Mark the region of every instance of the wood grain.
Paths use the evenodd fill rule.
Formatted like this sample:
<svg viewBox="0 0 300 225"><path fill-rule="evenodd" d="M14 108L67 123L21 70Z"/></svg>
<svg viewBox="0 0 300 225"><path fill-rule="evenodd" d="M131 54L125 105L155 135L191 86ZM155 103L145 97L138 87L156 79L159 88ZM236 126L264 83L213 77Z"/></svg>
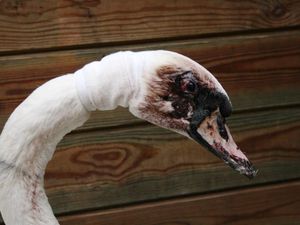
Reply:
<svg viewBox="0 0 300 225"><path fill-rule="evenodd" d="M137 50L166 49L184 54L205 66L218 78L231 97L234 107L234 114L227 120L237 143L259 170L258 176L251 181L235 172L199 145L179 135L134 118L126 109L120 108L112 112L95 112L84 126L69 134L62 141L47 168L45 179L45 187L51 204L62 225L76 224L81 225L200 225L300 225L300 75L300 0L247 0L243 1L219 0L204 1L196 0L133 0L129 2L124 0L111 1L107 0L51 0L47 1L29 0L0 0L0 130L14 108L37 87L48 80L60 75L73 72L88 62L101 59L104 55L121 50Z"/></svg>
<svg viewBox="0 0 300 225"><path fill-rule="evenodd" d="M161 40L169 38L183 38L215 33L244 31L277 28L299 26L300 22L300 2L292 0L275 1L271 0L263 1L229 1L213 0L209 1L189 0L163 0L159 1L153 0L134 0L130 2L123 0L114 1L106 0L75 1L71 0L52 0L48 1L30 0L1 0L0 5L0 51L7 53L11 51L30 50L80 46L87 45L100 45L116 43Z"/></svg>
<svg viewBox="0 0 300 225"><path fill-rule="evenodd" d="M49 199L56 213L63 213L81 210L100 208L166 198L191 194L196 194L222 190L239 186L249 186L273 182L284 181L300 177L300 145L299 141L300 115L300 109L281 109L235 115L228 122L240 147L244 150L260 171L258 176L254 180L250 180L238 174L197 144L177 134L151 125L145 126L124 127L120 129L74 133L65 137L47 168L45 184Z"/></svg>
<svg viewBox="0 0 300 225"><path fill-rule="evenodd" d="M233 103L235 112L241 111L277 107L281 107L300 104L300 64L300 31L257 35L201 39L190 41L170 42L157 45L131 45L120 48L116 47L69 51L54 52L50 53L21 55L6 57L0 57L1 68L0 73L0 127L2 127L8 116L17 105L34 89L46 81L61 74L73 72L88 62L99 59L106 54L120 50L131 49L135 50L154 49L167 49L179 52L188 56L205 66L216 75L229 94ZM115 126L139 122L141 122L122 109L109 113L98 112L93 115L91 120L81 129L85 129Z"/></svg>
<svg viewBox="0 0 300 225"><path fill-rule="evenodd" d="M274 185L237 191L232 191L193 197L172 200L109 210L99 211L71 216L67 216L59 218L61 225L69 225L73 224L82 225L155 225L197 225L201 224L210 225L271 225L296 225L300 224L300 216L299 212L300 204L300 196L295 193L299 193L300 185L299 181L280 185Z"/></svg>

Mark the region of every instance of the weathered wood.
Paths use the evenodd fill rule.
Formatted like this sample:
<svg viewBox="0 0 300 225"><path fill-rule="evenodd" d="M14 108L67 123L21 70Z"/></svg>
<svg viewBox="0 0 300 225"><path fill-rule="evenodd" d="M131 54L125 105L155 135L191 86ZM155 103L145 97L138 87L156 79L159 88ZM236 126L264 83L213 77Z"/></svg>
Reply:
<svg viewBox="0 0 300 225"><path fill-rule="evenodd" d="M110 207L118 205L190 194L203 193L241 186L247 186L257 184L294 179L300 177L300 145L299 141L300 115L300 108L291 110L287 109L274 110L234 115L229 122L234 131L234 135L239 145L254 162L260 171L258 176L253 180L249 180L233 171L199 145L177 134L151 125L147 126L139 126L114 130L95 131L71 134L65 137L47 168L45 184L49 199L56 213L62 213L102 207Z"/></svg>
<svg viewBox="0 0 300 225"><path fill-rule="evenodd" d="M245 1L152 0L114 1L105 0L80 1L60 0L56 1L18 0L0 0L0 106L0 130L13 109L34 89L51 78L74 71L86 63L118 50L128 50L169 49L186 55L201 63L216 75L230 95L235 108L234 115L227 121L239 145L260 170L258 177L250 181L233 171L199 145L176 134L151 125L133 117L126 110L120 108L113 112L98 112L81 128L65 137L47 168L45 186L51 203L56 214L74 214L60 219L62 224L149 225L249 224L264 225L270 224L281 225L299 224L300 164L300 31L295 29L300 26L300 1L287 0ZM101 209L116 206L124 206L119 209L83 214L73 216L76 212ZM125 206L154 200L158 202L134 207ZM275 182L284 182L286 184L252 188L257 185L268 185ZM170 201L159 201L167 198L174 198ZM48 50L44 53L28 54ZM187 195L198 197L182 198Z"/></svg>
<svg viewBox="0 0 300 225"><path fill-rule="evenodd" d="M254 188L238 191L222 192L220 193L172 200L128 207L114 209L63 217L59 218L61 225L121 225L197 225L201 224L210 225L272 225L296 225L300 224L300 216L299 212L300 204L300 197L299 193L300 187L300 182L294 182L281 185L272 185L264 187Z"/></svg>
<svg viewBox="0 0 300 225"><path fill-rule="evenodd" d="M273 1L229 1L213 0L209 1L189 0L164 0L160 1L152 0L134 0L129 3L124 0L112 1L108 0L80 1L72 1L54 0L48 1L30 0L25 1L3 0L0 3L0 52L48 48L54 48L78 45L115 43L135 41L185 37L193 37L199 35L223 32L241 31L298 26L300 22L300 2L291 0Z"/></svg>
<svg viewBox="0 0 300 225"><path fill-rule="evenodd" d="M135 50L152 49L167 49L180 52L194 59L202 64L215 74L228 92L234 105L235 111L248 110L282 106L300 104L300 32L298 31L259 35L195 40L191 41L173 42L157 45L138 45L119 48L105 48L71 51L66 51L43 54L22 55L7 57L0 57L1 68L0 73L0 127L2 127L8 116L12 111L32 90L53 77L74 71L86 63L100 58L105 54L120 50L131 49ZM96 112L92 118L82 129L87 129L95 127L105 127L121 125L139 121L131 116L126 110L120 109L114 112L106 113Z"/></svg>

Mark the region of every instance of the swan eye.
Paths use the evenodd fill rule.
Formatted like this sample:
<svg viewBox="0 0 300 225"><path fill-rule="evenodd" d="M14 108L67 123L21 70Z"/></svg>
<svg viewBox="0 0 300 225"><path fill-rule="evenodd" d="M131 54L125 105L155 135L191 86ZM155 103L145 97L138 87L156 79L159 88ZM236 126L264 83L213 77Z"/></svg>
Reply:
<svg viewBox="0 0 300 225"><path fill-rule="evenodd" d="M192 81L188 82L188 84L186 86L186 90L190 92L195 92L196 88L196 84L193 82Z"/></svg>
<svg viewBox="0 0 300 225"><path fill-rule="evenodd" d="M194 81L190 79L184 79L181 84L181 90L184 92L188 93L192 93L192 94L196 92L197 90L197 86L195 82L196 81Z"/></svg>

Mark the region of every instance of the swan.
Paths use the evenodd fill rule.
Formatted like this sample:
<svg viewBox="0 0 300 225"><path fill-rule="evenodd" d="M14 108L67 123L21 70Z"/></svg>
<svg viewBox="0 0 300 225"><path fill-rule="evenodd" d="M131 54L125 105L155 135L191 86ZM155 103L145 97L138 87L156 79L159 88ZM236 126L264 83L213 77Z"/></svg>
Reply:
<svg viewBox="0 0 300 225"><path fill-rule="evenodd" d="M9 118L4 127L0 137L0 210L6 225L55 225L59 224L52 211L43 187L44 172L47 164L51 158L59 141L68 133L81 125L88 120L91 111L98 110L114 110L117 106L128 107L132 114L153 124L172 130L198 142L238 172L251 178L255 176L257 171L241 150L236 145L226 124L226 118L231 114L232 106L227 94L221 85L211 73L202 66L191 59L178 53L163 50L134 52L124 51L111 54L98 61L91 62L74 73L60 76L49 81L39 87L16 108Z"/></svg>

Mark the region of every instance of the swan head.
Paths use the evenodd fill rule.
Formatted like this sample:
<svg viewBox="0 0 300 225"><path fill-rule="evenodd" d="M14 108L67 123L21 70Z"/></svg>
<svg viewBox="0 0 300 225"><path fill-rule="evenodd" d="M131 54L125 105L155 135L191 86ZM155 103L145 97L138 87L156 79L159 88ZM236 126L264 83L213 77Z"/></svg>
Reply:
<svg viewBox="0 0 300 225"><path fill-rule="evenodd" d="M225 161L225 163L242 174L250 178L254 177L257 172L245 155L238 147L232 137L226 122L226 118L230 116L232 111L232 105L227 94L221 85L213 75L201 65L190 59L177 53L166 51L152 51L154 52L140 53L139 59L147 58L141 67L140 84L140 88L131 104L129 104L130 110L134 115L150 122L156 125L172 130L198 142L215 155Z"/></svg>

